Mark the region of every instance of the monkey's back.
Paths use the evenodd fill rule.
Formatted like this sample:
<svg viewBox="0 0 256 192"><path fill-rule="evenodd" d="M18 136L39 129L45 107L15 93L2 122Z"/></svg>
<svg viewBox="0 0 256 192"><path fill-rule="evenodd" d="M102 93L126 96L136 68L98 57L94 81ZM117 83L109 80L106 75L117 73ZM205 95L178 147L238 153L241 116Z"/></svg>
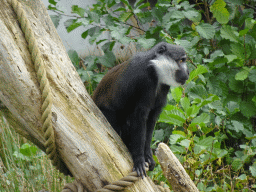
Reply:
<svg viewBox="0 0 256 192"><path fill-rule="evenodd" d="M145 89L149 86L153 87L150 83L151 79L148 75L147 67L144 66L149 64L146 62L142 63L140 57L136 55L132 59L114 67L105 75L95 90L93 95L93 99L97 106L101 109L106 109L116 111L121 111L123 110L128 111L132 111L136 104L135 103L143 92L143 89Z"/></svg>

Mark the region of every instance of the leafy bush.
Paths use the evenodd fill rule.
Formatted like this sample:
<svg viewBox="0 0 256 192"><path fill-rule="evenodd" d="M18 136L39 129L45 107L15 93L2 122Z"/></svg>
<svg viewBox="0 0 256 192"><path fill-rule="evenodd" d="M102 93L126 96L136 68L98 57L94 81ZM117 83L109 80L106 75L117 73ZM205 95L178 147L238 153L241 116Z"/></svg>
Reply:
<svg viewBox="0 0 256 192"><path fill-rule="evenodd" d="M105 55L100 57L92 56L85 59L86 72L80 71L81 76L84 72L95 78L97 74L98 63L106 67L112 67L116 59L113 52L113 47L118 43L126 45L134 42L136 46L147 49L162 41L182 45L185 49L189 58L188 63L191 70L190 77L185 86L172 89L169 95L169 102L161 114L155 131L152 146L156 147L157 143L161 141L166 142L182 163L200 191L251 191L256 189L255 181L256 173L256 136L255 132L256 126L256 36L256 2L247 0L229 0L197 1L175 0L171 1L161 0L151 9L147 9L150 3L145 3L141 0L137 0L133 7L127 0L116 1L112 0L101 0L91 7L85 9L73 4L72 9L77 19L70 19L65 22L68 32L80 27L91 27L81 34L81 38L89 38L90 43L100 45ZM159 165L150 175L157 181L164 180ZM111 40L99 38L103 32L108 32L111 36ZM136 23L129 21L132 17L136 18ZM49 8L58 11L57 6L52 6Z"/></svg>
<svg viewBox="0 0 256 192"><path fill-rule="evenodd" d="M0 192L17 192L21 191L23 192L27 191L32 192L45 191L45 189L55 192L63 189L65 183L71 182L75 179L69 177L62 174L53 167L50 160L44 152L40 150L34 145L29 142L13 130L6 121L1 112L0 113L0 177Z"/></svg>

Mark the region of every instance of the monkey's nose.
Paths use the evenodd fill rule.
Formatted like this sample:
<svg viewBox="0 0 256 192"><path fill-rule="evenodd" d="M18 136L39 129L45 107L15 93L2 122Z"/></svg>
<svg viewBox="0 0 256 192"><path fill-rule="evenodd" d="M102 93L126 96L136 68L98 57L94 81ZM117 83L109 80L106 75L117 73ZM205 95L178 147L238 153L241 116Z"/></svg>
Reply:
<svg viewBox="0 0 256 192"><path fill-rule="evenodd" d="M177 70L175 75L176 81L182 85L184 85L186 81L187 80L188 80L189 75L187 74L188 73L182 70Z"/></svg>

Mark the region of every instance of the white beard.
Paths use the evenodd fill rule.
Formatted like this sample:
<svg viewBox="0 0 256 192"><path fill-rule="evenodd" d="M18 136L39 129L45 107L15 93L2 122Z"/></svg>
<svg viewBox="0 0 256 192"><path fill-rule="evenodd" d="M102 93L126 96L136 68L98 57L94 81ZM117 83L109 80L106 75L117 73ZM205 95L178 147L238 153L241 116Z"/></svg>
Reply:
<svg viewBox="0 0 256 192"><path fill-rule="evenodd" d="M164 84L168 85L172 87L176 87L182 85L176 81L175 77L175 73L179 68L178 64L173 59L160 55L162 56L160 56L154 60L151 60L152 63L156 70L158 78L159 84ZM182 67L184 67L183 65ZM186 65L185 66L186 68Z"/></svg>

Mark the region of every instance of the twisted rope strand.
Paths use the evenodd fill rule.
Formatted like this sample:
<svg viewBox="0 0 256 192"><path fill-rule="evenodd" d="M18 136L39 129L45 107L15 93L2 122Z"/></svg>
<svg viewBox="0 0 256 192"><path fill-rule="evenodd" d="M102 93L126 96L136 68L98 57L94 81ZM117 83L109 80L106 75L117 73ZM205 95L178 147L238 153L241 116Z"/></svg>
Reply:
<svg viewBox="0 0 256 192"><path fill-rule="evenodd" d="M137 181L142 178L138 176L136 171L134 171L130 173L125 177L124 177L121 179L110 184L105 186L101 189L97 190L97 192L106 192L121 191L128 187L132 185ZM146 171L148 171L148 166L145 167Z"/></svg>
<svg viewBox="0 0 256 192"><path fill-rule="evenodd" d="M54 132L52 125L52 97L48 79L47 80L47 76L44 63L43 62L41 53L38 47L37 42L30 24L25 12L22 7L20 2L16 0L7 0L12 6L16 14L22 30L25 35L25 38L28 44L28 47L31 54L32 60L33 61L39 84L40 84L40 88L42 96L42 105L41 109L42 113L42 117L41 117L43 124L42 128L45 140L44 145L46 149L46 153L51 160L53 165L57 166L58 170L60 166L56 146Z"/></svg>

